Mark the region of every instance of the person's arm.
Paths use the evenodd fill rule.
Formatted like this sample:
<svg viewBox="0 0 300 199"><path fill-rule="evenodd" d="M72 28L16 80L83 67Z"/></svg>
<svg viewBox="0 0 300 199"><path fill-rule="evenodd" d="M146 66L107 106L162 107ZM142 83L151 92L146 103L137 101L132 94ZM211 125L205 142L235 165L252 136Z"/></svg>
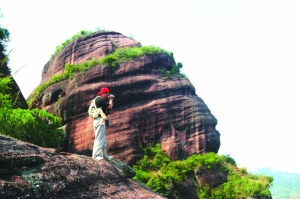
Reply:
<svg viewBox="0 0 300 199"><path fill-rule="evenodd" d="M106 108L110 110L113 108L113 99L115 98L109 98L109 106Z"/></svg>

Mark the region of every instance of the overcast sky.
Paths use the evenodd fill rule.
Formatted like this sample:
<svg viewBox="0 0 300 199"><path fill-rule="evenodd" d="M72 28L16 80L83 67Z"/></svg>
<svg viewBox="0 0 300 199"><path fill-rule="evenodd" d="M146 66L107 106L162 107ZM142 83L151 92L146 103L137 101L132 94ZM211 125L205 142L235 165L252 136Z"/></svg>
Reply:
<svg viewBox="0 0 300 199"><path fill-rule="evenodd" d="M142 0L112 0L108 1L98 0L73 1L61 0L46 1L42 0L0 0L0 6L3 17L0 21L1 26L7 28L10 32L11 41L8 46L11 51L9 64L13 72L24 66L14 77L26 98L40 82L42 70L57 46L81 30L94 30L98 27L119 32L127 36L131 35L143 45L154 45L173 52L177 62L183 62L183 71L191 80L196 89L196 94L202 98L218 121L216 128L221 132L221 147L218 154L229 154L236 160L239 167L245 167L250 171L254 169L268 167L274 170L300 173L300 167L298 158L299 131L297 127L300 110L298 88L300 84L299 70L295 70L299 65L300 30L299 25L300 14L297 0L243 0Z"/></svg>

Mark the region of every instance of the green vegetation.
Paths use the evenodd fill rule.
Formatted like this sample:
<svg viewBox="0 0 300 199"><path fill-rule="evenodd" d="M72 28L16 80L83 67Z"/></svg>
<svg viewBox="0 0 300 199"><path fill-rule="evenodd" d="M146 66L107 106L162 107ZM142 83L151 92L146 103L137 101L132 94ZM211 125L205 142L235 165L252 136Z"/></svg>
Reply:
<svg viewBox="0 0 300 199"><path fill-rule="evenodd" d="M44 147L50 147L59 149L62 143L63 139L63 131L56 129L61 126L61 118L52 115L44 110L36 109L28 110L30 109L20 109L16 102L18 96L15 97L11 95L11 88L12 80L11 76L5 76L2 74L0 74L0 134L8 135L15 138L20 140L29 142ZM4 53L5 51L5 44L9 39L9 32L5 29L0 27L0 45L1 49L0 67L4 67L4 63L6 62L7 58Z"/></svg>
<svg viewBox="0 0 300 199"><path fill-rule="evenodd" d="M74 74L79 73L83 74L89 69L98 65L108 65L113 71L117 65L121 63L130 61L139 57L147 55L160 54L165 54L171 57L175 63L172 51L171 53L161 48L153 46L132 47L128 47L117 49L115 45L113 45L114 49L114 53L110 54L103 58L99 59L93 58L92 60L88 61L78 64L71 64L67 63L64 67L64 73L57 75L53 75L48 81L41 84L37 87L33 95L27 102L30 107L37 97L48 87L53 84L64 80L73 78ZM171 70L159 69L163 79L171 79L175 77L182 77L188 79L184 74L180 73L180 70L183 66L181 62L176 63L178 64L174 64ZM56 56L64 47L76 39L83 36L87 36L93 34L93 31L83 30L68 39L60 45L56 47L55 53L51 56ZM101 30L101 28L97 28L94 30L105 32L105 29Z"/></svg>
<svg viewBox="0 0 300 199"><path fill-rule="evenodd" d="M30 107L32 103L36 98L38 96L49 86L55 83L68 79L72 79L75 73L83 73L89 69L96 66L100 64L100 60L98 60L94 58L95 59L78 64L71 64L67 63L64 68L64 72L62 74L56 75L56 74L51 77L47 82L44 82L37 87L35 91L33 96L26 102L28 103Z"/></svg>
<svg viewBox="0 0 300 199"><path fill-rule="evenodd" d="M159 70L159 71L162 75L162 79L166 79L165 80L169 79L173 79L175 77L183 77L187 79L188 79L184 74L180 73L180 67L182 67L181 63L180 62L178 63L173 65L171 69L172 70L160 69Z"/></svg>
<svg viewBox="0 0 300 199"><path fill-rule="evenodd" d="M95 32L86 30L81 30L81 31L70 38L68 39L60 45L56 46L56 50L55 50L54 54L51 55L51 57L55 56L67 45L76 39L83 36L87 36L92 34Z"/></svg>
<svg viewBox="0 0 300 199"><path fill-rule="evenodd" d="M96 31L82 30L76 34L72 36L73 37L67 39L62 43L60 45L56 46L56 50L55 51L51 56L51 57L55 56L67 45L78 38L84 36L88 36L96 32L104 32L108 31L104 28L96 27L95 30Z"/></svg>
<svg viewBox="0 0 300 199"><path fill-rule="evenodd" d="M231 167L227 167L229 174L227 180L229 180L216 188L208 191L207 187L202 187L200 193L201 198L247 198L251 197L258 198L265 198L270 197L269 189L271 184L273 180L273 177L266 176L260 175L255 175L248 173L245 168L239 169Z"/></svg>
<svg viewBox="0 0 300 199"><path fill-rule="evenodd" d="M144 149L144 156L133 168L136 172L134 179L139 180L154 191L158 192L167 197L169 196L171 191L170 186L174 185L174 192L178 194L178 185L186 178L194 174L194 170L199 167L212 168L217 168L228 175L226 182L215 188L211 188L207 186L199 187L198 193L200 198L239 198L258 197L263 198L269 196L269 188L273 180L273 177L249 174L245 168L238 169L236 165L235 160L228 155L219 156L213 153L208 153L204 155L192 155L188 159L180 161L171 161L161 149L160 143L153 147L148 147ZM61 125L61 118L55 116L43 110L35 109L20 109L16 103L16 99L10 93L12 81L11 76L4 77L0 75L0 134L8 135L12 137L44 147L50 147L59 149L63 141L64 133L58 129ZM42 84L37 88L35 94L30 101L32 101L46 88L52 84L72 77L78 72L83 73L87 70L99 64L106 64L114 68L120 63L132 60L141 56L152 54L166 54L173 58L173 54L162 49L152 46L139 47L116 49L114 53L107 56L99 60L94 59L77 65L66 64L63 74L52 76L49 81ZM6 61L5 50L5 44L9 39L9 32L4 28L0 28L0 52L3 57L0 61L1 65ZM173 65L172 70L161 70L162 75L167 79L178 75L183 65L180 62ZM65 46L73 40L81 36L91 34L91 32L82 31L56 48L55 55ZM36 178L36 176L25 176L25 179ZM25 161L34 161L32 160L22 160Z"/></svg>
<svg viewBox="0 0 300 199"><path fill-rule="evenodd" d="M234 159L227 155L222 156L212 153L208 153L204 155L191 155L188 159L180 161L171 161L161 150L160 144L157 144L154 148L148 147L144 149L144 156L133 168L136 172L134 179L139 180L145 184L146 186L159 193L167 197L170 195L171 185L173 185L175 193L179 191L176 189L182 180L194 173L194 171L197 167L214 168L218 168L220 171L228 174L227 181L221 185L215 188L211 188L207 186L201 187L199 184L199 198L240 198L257 197L264 198L269 196L269 188L274 178L266 176L249 174L245 168L239 169L236 165Z"/></svg>
<svg viewBox="0 0 300 199"><path fill-rule="evenodd" d="M0 51L3 53L5 50L6 45L5 43L9 40L9 36L10 34L8 30L4 28L1 28L0 26Z"/></svg>
<svg viewBox="0 0 300 199"><path fill-rule="evenodd" d="M64 138L64 135L62 131L57 128L61 126L61 118L55 116L49 113L44 110L38 109L21 109L16 107L18 106L14 103L15 99L12 99L9 90L12 83L11 77L0 77L0 134L8 135L17 139L35 144L44 147L48 147L60 149L62 143Z"/></svg>
<svg viewBox="0 0 300 199"><path fill-rule="evenodd" d="M36 98L42 92L49 86L60 81L73 78L74 74L78 73L82 73L82 74L91 68L101 64L103 65L107 64L113 71L118 64L129 61L142 56L156 54L165 54L171 56L174 60L173 54L165 50L158 47L152 46L145 46L141 47L128 47L116 49L114 53L110 54L105 57L101 59L97 59L93 58L92 60L88 61L78 64L71 64L67 63L64 68L64 72L59 75L53 75L48 81L41 84L37 87L33 96L27 102L30 107L32 103ZM172 71L169 75L169 72L165 70L168 75L168 78L175 74L179 74L179 68L176 64L172 67L177 69L170 70Z"/></svg>
<svg viewBox="0 0 300 199"><path fill-rule="evenodd" d="M0 27L0 56L2 60L1 59L0 65L1 67L7 60L7 58L5 54L6 48L6 44L9 40L10 33L9 32L6 28L1 27L1 24ZM0 9L0 18L2 18L2 14ZM10 68L9 69L10 71Z"/></svg>
<svg viewBox="0 0 300 199"><path fill-rule="evenodd" d="M179 63L173 65L171 69L172 70L160 69L159 70L160 74L161 72L162 78L162 79L166 80L168 79L172 79L176 77L181 77L186 79L190 81L188 77L180 71L182 69L183 65L181 62L177 62ZM175 63L175 60L173 56L173 54L174 53L170 52L170 55L173 59Z"/></svg>
<svg viewBox="0 0 300 199"><path fill-rule="evenodd" d="M262 169L258 169L252 172L256 174L270 175L274 177L274 180L270 189L272 196L277 199L296 198L300 198L300 174L298 173L292 173L280 171L274 171L268 168L264 168Z"/></svg>
<svg viewBox="0 0 300 199"><path fill-rule="evenodd" d="M117 64L125 62L130 61L137 58L145 55L160 54L166 54L170 56L174 59L171 53L163 49L152 45L152 46L132 47L128 47L117 49L116 50L113 54L110 54L103 58L101 61L102 64L107 64L113 67L115 67Z"/></svg>

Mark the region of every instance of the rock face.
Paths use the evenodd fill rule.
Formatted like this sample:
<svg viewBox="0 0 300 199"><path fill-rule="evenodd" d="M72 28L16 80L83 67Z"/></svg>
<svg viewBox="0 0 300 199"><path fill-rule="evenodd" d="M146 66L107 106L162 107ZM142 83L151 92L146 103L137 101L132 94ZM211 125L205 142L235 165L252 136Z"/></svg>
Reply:
<svg viewBox="0 0 300 199"><path fill-rule="evenodd" d="M228 174L220 169L221 168L211 168L201 167L197 167L194 172L197 180L200 185L203 186L207 185L212 188L216 188L217 187L225 182L227 182L227 178Z"/></svg>
<svg viewBox="0 0 300 199"><path fill-rule="evenodd" d="M187 177L180 182L177 186L177 191L174 191L174 186L171 186L170 189L171 192L169 196L168 195L168 199L199 199L199 195L198 197L199 191L199 185L194 175L188 175Z"/></svg>
<svg viewBox="0 0 300 199"><path fill-rule="evenodd" d="M148 198L160 199L165 198L157 194L137 182L125 177L119 170L110 163L104 160L98 161L89 157L73 154L63 153L59 153L52 149L41 148L35 145L19 141L10 137L0 135L0 195L1 199L16 198L51 198L55 199L66 198L107 198L111 199L118 198L131 198L135 199ZM117 161L116 164L124 168L124 165Z"/></svg>
<svg viewBox="0 0 300 199"><path fill-rule="evenodd" d="M68 45L59 53L45 65L42 74L42 83L50 79L52 75L57 74L61 74L64 70L64 66L66 63L75 64L81 63L85 61L90 60L93 58L101 58L105 56L114 52L114 49L119 48L127 47L140 46L140 43L121 34L116 32L103 33L95 33L90 36L81 37L76 40Z"/></svg>
<svg viewBox="0 0 300 199"><path fill-rule="evenodd" d="M157 143L161 143L163 149L172 160L183 159L192 154L200 154L208 152L218 152L220 145L220 137L215 128L217 121L201 98L195 94L195 88L187 79L179 77L164 81L158 69L170 70L174 62L171 56L164 54L157 54L140 57L132 61L119 64L114 71L106 65L100 65L90 69L83 74L78 74L72 79L62 81L49 86L39 95L33 103L33 107L42 108L63 118L69 142L66 147L67 151L90 156L92 151L94 135L91 118L87 114L88 107L102 86L107 86L115 96L114 106L109 116L111 126L107 128L108 154L130 165L134 163L142 157L142 148ZM117 48L128 46L139 46L140 43L115 32L108 32L104 33L96 33L90 36L75 40L67 46L54 58L45 65L42 82L46 82L54 74L59 74L63 72L65 63L79 63L94 58L100 58L112 52Z"/></svg>

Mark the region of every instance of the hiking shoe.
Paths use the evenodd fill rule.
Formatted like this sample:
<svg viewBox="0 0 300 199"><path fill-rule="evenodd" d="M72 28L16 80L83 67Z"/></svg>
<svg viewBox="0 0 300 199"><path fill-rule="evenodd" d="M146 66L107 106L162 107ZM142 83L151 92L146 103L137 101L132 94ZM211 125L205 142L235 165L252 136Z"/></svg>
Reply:
<svg viewBox="0 0 300 199"><path fill-rule="evenodd" d="M104 158L107 160L110 160L114 158L112 156L108 156Z"/></svg>

